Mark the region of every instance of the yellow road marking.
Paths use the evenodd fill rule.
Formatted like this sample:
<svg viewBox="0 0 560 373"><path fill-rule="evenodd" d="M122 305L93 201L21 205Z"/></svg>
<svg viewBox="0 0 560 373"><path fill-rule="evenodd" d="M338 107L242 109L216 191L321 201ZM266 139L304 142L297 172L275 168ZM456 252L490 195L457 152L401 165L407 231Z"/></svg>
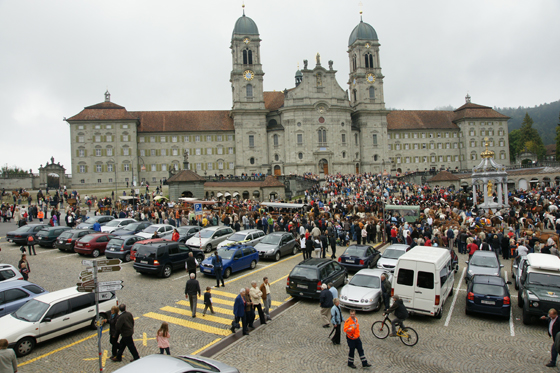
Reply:
<svg viewBox="0 0 560 373"><path fill-rule="evenodd" d="M143 333L143 335L142 339L134 339L134 341L141 341L143 342L143 346L147 346L147 341L149 340L153 340L157 339L155 337L153 338L147 338L147 334L145 333Z"/></svg>
<svg viewBox="0 0 560 373"><path fill-rule="evenodd" d="M222 314L230 315L230 316L234 314L232 309L223 308L214 306L213 307L214 312ZM189 305L187 301L179 301L175 303L177 304L186 306L190 306ZM205 306L203 305L205 304L197 303L197 308L201 309L203 310ZM207 312L210 312L210 309L208 309Z"/></svg>
<svg viewBox="0 0 560 373"><path fill-rule="evenodd" d="M213 293L214 294L223 296L231 298L236 298L238 294L234 294L226 292L214 290ZM272 305L277 306L279 306L283 303L281 302L275 301L271 301ZM213 299L214 302L215 300L215 298L211 298Z"/></svg>
<svg viewBox="0 0 560 373"><path fill-rule="evenodd" d="M227 336L231 334L231 330L226 330L214 327L185 320L178 318L172 317L151 312L148 313L143 315L143 316L154 319L167 322L173 324L178 325L197 330L224 336Z"/></svg>
<svg viewBox="0 0 560 373"><path fill-rule="evenodd" d="M279 261L275 263L251 272L244 275L231 280L224 283L231 283L251 275L253 275L256 273L266 269L292 259L300 257L302 255L301 253Z"/></svg>
<svg viewBox="0 0 560 373"><path fill-rule="evenodd" d="M105 367L106 361L108 358L108 351L106 350L104 350L104 352L102 356L102 367ZM97 356L96 358L88 358L82 359L85 361L93 361L98 360Z"/></svg>
<svg viewBox="0 0 560 373"><path fill-rule="evenodd" d="M191 316L191 311L185 309L167 306L164 307L159 310L163 311L170 312L186 316ZM232 319L228 319L216 316L209 315L205 315L204 319L209 321L218 323L226 325L231 325ZM233 316L233 313L230 314Z"/></svg>
<svg viewBox="0 0 560 373"><path fill-rule="evenodd" d="M281 278L270 283L270 285L272 285L282 280L287 278L289 275L286 275L282 277Z"/></svg>
<svg viewBox="0 0 560 373"><path fill-rule="evenodd" d="M293 298L290 296L283 301L285 302L290 300Z"/></svg>
<svg viewBox="0 0 560 373"><path fill-rule="evenodd" d="M220 341L223 338L218 338L213 341L209 343L201 348L191 353L191 355L195 355L199 353L209 347Z"/></svg>

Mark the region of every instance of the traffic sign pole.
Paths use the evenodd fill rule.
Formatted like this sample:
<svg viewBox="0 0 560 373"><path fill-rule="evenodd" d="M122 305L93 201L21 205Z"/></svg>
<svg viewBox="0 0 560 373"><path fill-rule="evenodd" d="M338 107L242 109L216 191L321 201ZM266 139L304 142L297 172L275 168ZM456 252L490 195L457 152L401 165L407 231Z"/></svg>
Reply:
<svg viewBox="0 0 560 373"><path fill-rule="evenodd" d="M98 353L99 371L102 372L103 370L102 358L101 341L101 330L102 326L99 322L99 295L98 288L97 265L97 261L93 261L93 277L95 293L95 306L96 310L95 323L98 329Z"/></svg>

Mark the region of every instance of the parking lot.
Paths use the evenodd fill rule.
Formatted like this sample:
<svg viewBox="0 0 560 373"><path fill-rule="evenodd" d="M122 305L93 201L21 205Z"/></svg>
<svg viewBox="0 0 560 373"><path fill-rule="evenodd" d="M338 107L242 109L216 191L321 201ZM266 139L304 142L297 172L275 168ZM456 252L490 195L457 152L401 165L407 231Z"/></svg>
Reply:
<svg viewBox="0 0 560 373"><path fill-rule="evenodd" d="M549 359L551 340L547 337L545 324L539 323L527 326L521 323L521 310L517 306L517 292L510 286L513 316L510 321L486 316L465 316L465 255L460 255L460 269L455 275L455 295L446 301L442 319L414 316L406 322L419 333L419 343L412 348L404 346L396 337L377 341L370 331L371 323L382 318L381 312L358 313L365 352L375 371L453 372L463 371L498 372L546 372L555 370L543 366ZM184 271L174 273L167 279L137 274L130 263L122 264L122 271L99 274L100 281L123 280L125 288L117 292L119 299L136 318L135 342L141 356L159 352L154 336L162 321L170 322L172 354L194 354L223 341L231 335L229 328L232 318L233 301L241 287L248 287L253 279L261 283L263 275L270 278L274 309L289 298L285 291L286 278L293 266L301 260L301 254L283 257L279 262L261 261L254 270L236 273L226 280L226 287L212 290L216 315L202 316L201 299L196 320L191 317L188 301L184 298L184 288L187 277ZM346 368L347 347L344 341L340 346L333 346L327 337L330 331L321 327L318 302L301 301L265 326L260 327L218 353L213 358L237 367L241 372L288 372L295 371L316 372L337 371ZM83 329L38 345L31 354L19 360L22 372L91 372L97 370L97 340L95 331ZM81 256L38 247L38 256L27 256L31 267L30 280L52 291L77 285L79 271L84 269ZM0 225L0 262L16 264L20 256L19 246L7 243L4 236L16 226L6 223ZM102 356L106 371L112 371L125 364L131 358L127 351L121 364L108 360L110 349L108 334L104 333L102 339ZM215 285L215 279L199 275L201 288ZM505 260L503 275L510 277L510 262ZM248 356L260 356L256 361L248 362ZM343 316L347 318L349 312L343 311Z"/></svg>

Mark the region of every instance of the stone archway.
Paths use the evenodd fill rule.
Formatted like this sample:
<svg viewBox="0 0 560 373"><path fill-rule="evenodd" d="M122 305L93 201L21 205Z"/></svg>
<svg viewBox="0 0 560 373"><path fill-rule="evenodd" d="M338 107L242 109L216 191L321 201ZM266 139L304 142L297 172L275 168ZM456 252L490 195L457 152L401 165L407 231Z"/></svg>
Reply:
<svg viewBox="0 0 560 373"><path fill-rule="evenodd" d="M323 173L324 175L328 175L329 171L328 166L328 161L325 159L321 159L319 162L319 173Z"/></svg>
<svg viewBox="0 0 560 373"><path fill-rule="evenodd" d="M67 184L65 169L59 162L55 164L54 161L54 157L51 157L50 161L44 166L41 165L39 169L40 184L40 188L45 188L45 187L57 189Z"/></svg>
<svg viewBox="0 0 560 373"><path fill-rule="evenodd" d="M190 191L183 191L181 195L181 197L186 198L193 198L193 193Z"/></svg>
<svg viewBox="0 0 560 373"><path fill-rule="evenodd" d="M55 173L49 173L47 176L47 187L53 189L58 189L60 186L60 175L59 175Z"/></svg>

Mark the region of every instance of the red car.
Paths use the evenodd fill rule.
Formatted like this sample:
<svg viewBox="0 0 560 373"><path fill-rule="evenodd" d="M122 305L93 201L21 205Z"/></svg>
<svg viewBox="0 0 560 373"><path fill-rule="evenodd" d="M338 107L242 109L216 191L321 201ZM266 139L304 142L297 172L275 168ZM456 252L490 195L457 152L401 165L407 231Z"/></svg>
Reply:
<svg viewBox="0 0 560 373"><path fill-rule="evenodd" d="M100 254L104 254L107 245L110 240L116 236L106 233L93 233L85 236L81 238L75 243L74 250L76 252L80 255L90 255L97 258Z"/></svg>
<svg viewBox="0 0 560 373"><path fill-rule="evenodd" d="M168 241L172 241L168 239L159 238L155 238L157 239L147 239L140 241L138 241L131 247L130 258L131 261L135 261L135 256L138 246L142 244L150 243Z"/></svg>

